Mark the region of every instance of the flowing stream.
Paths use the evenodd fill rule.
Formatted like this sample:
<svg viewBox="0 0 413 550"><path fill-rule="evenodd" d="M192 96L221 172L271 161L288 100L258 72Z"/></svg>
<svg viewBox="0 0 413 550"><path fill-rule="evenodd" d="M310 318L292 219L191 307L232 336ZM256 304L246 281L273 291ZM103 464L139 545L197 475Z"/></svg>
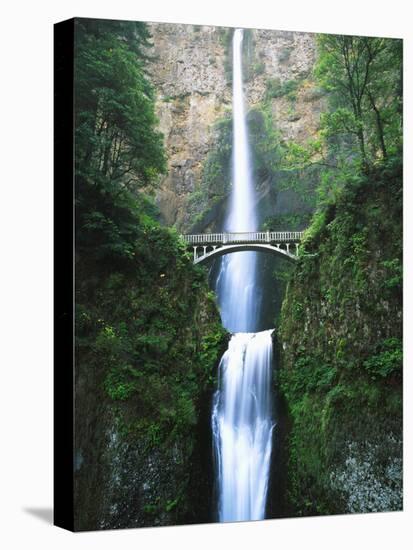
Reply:
<svg viewBox="0 0 413 550"><path fill-rule="evenodd" d="M271 330L256 332L258 326L261 302L257 280L255 252L236 252L223 257L216 283L216 288L223 324L233 335L219 365L219 386L214 398L212 414L212 423L218 493L218 516L220 522L264 519L265 513L271 453L271 443L273 426L271 396L272 345ZM243 91L242 58L243 30L236 29L233 38L233 129L232 192L229 212L225 224L225 232L257 231L256 199L252 177Z"/></svg>

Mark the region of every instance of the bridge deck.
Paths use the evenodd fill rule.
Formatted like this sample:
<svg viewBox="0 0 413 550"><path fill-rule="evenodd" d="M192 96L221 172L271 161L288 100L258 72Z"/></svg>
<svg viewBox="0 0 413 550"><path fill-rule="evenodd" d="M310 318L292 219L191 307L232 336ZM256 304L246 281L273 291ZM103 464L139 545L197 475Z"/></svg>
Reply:
<svg viewBox="0 0 413 550"><path fill-rule="evenodd" d="M266 243L273 242L277 243L294 242L298 242L302 239L303 231L284 231L280 232L268 231L262 232L239 232L206 234L182 235L182 237L188 244L195 245L220 244L243 243Z"/></svg>

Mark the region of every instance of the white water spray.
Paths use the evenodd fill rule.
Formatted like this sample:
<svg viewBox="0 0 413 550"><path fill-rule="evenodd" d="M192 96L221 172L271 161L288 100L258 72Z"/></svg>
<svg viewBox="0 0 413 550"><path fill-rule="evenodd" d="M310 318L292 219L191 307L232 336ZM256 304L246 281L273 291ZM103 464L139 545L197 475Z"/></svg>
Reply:
<svg viewBox="0 0 413 550"><path fill-rule="evenodd" d="M218 491L218 513L220 522L264 519L265 513L271 451L272 423L271 391L272 345L271 330L256 333L260 303L256 280L256 252L239 252L224 256L216 285L222 320L225 327L234 334L219 366L219 387L214 397L212 421ZM233 183L229 215L224 230L233 232L253 231L257 229L256 203L251 171L243 91L242 62L242 49L243 31L238 28L233 34Z"/></svg>

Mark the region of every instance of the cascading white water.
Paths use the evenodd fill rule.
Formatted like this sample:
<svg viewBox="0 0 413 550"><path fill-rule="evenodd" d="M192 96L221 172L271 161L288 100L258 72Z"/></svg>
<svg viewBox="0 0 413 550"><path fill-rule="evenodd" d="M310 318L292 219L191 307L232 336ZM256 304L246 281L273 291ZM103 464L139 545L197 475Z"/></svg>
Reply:
<svg viewBox="0 0 413 550"><path fill-rule="evenodd" d="M242 49L243 31L239 29L234 31L233 44L233 123L232 190L230 208L225 225L225 232L240 232L257 230L257 222L255 208L255 196L252 178L243 92L242 59ZM225 327L232 332L246 332L255 330L257 322L257 314L260 306L256 285L256 252L240 252L235 254L224 256L216 285L221 311L222 320Z"/></svg>
<svg viewBox="0 0 413 550"><path fill-rule="evenodd" d="M220 386L215 396L213 408L213 433L215 446L219 492L218 512L220 521L260 520L264 518L265 510L271 449L272 424L270 387L271 383L272 348L271 330L257 333L237 333L232 338L220 364Z"/></svg>
<svg viewBox="0 0 413 550"><path fill-rule="evenodd" d="M219 387L214 397L212 421L218 491L218 513L220 522L264 519L271 452L272 422L271 391L272 341L271 330L256 333L260 306L256 280L256 252L239 252L224 256L216 285L222 320L225 327L234 334L219 365ZM233 182L230 209L224 230L234 232L252 231L257 230L256 201L252 179L243 93L242 50L243 30L237 29L233 35Z"/></svg>

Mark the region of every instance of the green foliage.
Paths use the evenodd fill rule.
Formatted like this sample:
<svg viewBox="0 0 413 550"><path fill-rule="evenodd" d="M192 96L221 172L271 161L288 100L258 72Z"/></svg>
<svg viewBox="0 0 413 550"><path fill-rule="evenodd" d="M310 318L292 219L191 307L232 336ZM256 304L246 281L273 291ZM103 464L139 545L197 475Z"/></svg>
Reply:
<svg viewBox="0 0 413 550"><path fill-rule="evenodd" d="M224 118L216 123L215 127L217 134L217 146L208 156L204 168L202 182L204 191L210 195L217 195L224 192L228 188L230 176L230 171L229 167L232 149L232 119L228 118Z"/></svg>
<svg viewBox="0 0 413 550"><path fill-rule="evenodd" d="M263 180L274 175L280 167L282 152L280 134L275 125L272 114L271 107L267 104L263 104L257 106L250 110L247 117L250 144L252 155L256 180Z"/></svg>
<svg viewBox="0 0 413 550"><path fill-rule="evenodd" d="M101 272L97 280L93 265L84 264L80 269L78 294L79 322L77 326L79 337L78 361L92 369L97 368L101 374L103 389L109 400L119 404L118 414L123 421L125 436L139 437L157 447L167 440L172 441L190 432L197 420L197 404L200 393L215 383L216 369L226 333L220 323L214 298L209 289L204 271L193 265L184 245L174 231L162 228L154 220L138 225L135 254L127 268L121 271Z"/></svg>
<svg viewBox="0 0 413 550"><path fill-rule="evenodd" d="M326 35L320 35L318 39L319 55L316 73L320 83L330 94L333 110L326 117L324 121L326 136L342 134L354 137L358 150L360 163L365 168L372 162L379 158L385 159L388 155L394 154L399 147L401 139L401 68L402 58L401 41L392 39Z"/></svg>
<svg viewBox="0 0 413 550"><path fill-rule="evenodd" d="M267 79L266 88L266 94L265 96L266 100L285 96L290 100L294 101L296 97L296 93L301 83L301 80L288 80L283 82L278 78Z"/></svg>
<svg viewBox="0 0 413 550"><path fill-rule="evenodd" d="M335 204L343 187L348 185L349 180L356 182L362 173L367 173L380 164L386 165L399 154L402 142L402 49L400 40L376 38L327 35L321 35L317 38L318 56L314 73L318 87L318 93L327 94L328 110L320 115L320 129L317 136L309 139L305 144L289 141L284 144L283 169L293 173L297 171L304 180L312 174L314 168L318 168L318 204ZM279 81L270 81L267 94L271 97L278 97L286 93L295 94Z"/></svg>
<svg viewBox="0 0 413 550"><path fill-rule="evenodd" d="M302 230L308 226L312 215L308 212L304 212L300 213L296 212L295 213L281 214L274 216L266 218L262 226L263 231L269 230L276 231L282 231L287 228L292 231L297 231Z"/></svg>
<svg viewBox="0 0 413 550"><path fill-rule="evenodd" d="M317 165L312 170L309 164L315 155L319 154L323 146L320 138L314 139L305 146L284 139L276 124L273 113L272 96L267 93L263 102L258 104L251 109L247 117L249 136L254 168L254 178L258 183L269 179L276 190L293 190L300 194L302 201L307 202L311 209L314 205L314 187L319 178ZM287 94L290 100L295 99L295 94L301 84L301 80L285 82L281 87L282 94ZM291 119L295 119L294 101L291 102L289 115Z"/></svg>
<svg viewBox="0 0 413 550"><path fill-rule="evenodd" d="M324 231L326 224L326 214L325 210L317 210L313 215L310 226L304 231L304 233L302 241L302 245L310 244L312 242L318 239L320 235ZM309 246L305 247L304 245L303 249L306 250L310 247Z"/></svg>
<svg viewBox="0 0 413 550"><path fill-rule="evenodd" d="M182 495L180 495L173 499L163 500L159 497L155 499L149 504L144 505L143 512L152 518L155 518L165 512L169 513L176 509L182 499Z"/></svg>
<svg viewBox="0 0 413 550"><path fill-rule="evenodd" d="M386 270L387 274L385 279L383 283L384 288L388 289L392 289L401 290L402 285L403 273L403 268L402 263L400 258L393 258L395 259L387 260L383 261L381 265Z"/></svg>
<svg viewBox="0 0 413 550"><path fill-rule="evenodd" d="M145 74L146 57L141 53L141 46L148 46L149 33L143 23L78 19L76 23L75 38L75 89L76 121L76 173L92 183L112 186L121 183L131 188L151 185L159 172L165 170L162 136L155 131L154 96L152 88Z"/></svg>
<svg viewBox="0 0 413 550"><path fill-rule="evenodd" d="M361 446L373 440L378 449L383 443L383 434L392 432L401 438L401 419L402 403L401 380L402 359L401 294L402 261L401 257L402 229L402 208L401 199L402 177L400 159L391 158L365 175L354 171L334 197L320 202L302 242L300 257L292 274L282 308L279 339L283 349L279 380L281 390L286 400L292 425L289 436L288 497L294 512L300 515L341 512L347 509L331 483L331 473L347 459L348 441L359 441ZM390 450L383 450L384 461L388 460Z"/></svg>
<svg viewBox="0 0 413 550"><path fill-rule="evenodd" d="M402 340L395 338L388 338L377 345L377 351L380 352L371 357L364 362L364 367L374 379L378 376L384 378L396 373L401 373L402 363L403 359Z"/></svg>
<svg viewBox="0 0 413 550"><path fill-rule="evenodd" d="M211 326L209 331L204 335L201 341L199 356L200 366L207 375L210 383L214 382L216 378L214 372L211 372L210 365L215 364L219 361L222 348L224 333L222 326L219 322L217 322Z"/></svg>
<svg viewBox="0 0 413 550"><path fill-rule="evenodd" d="M132 395L136 388L136 386L134 382L129 381L128 371L124 367L123 369L117 368L109 372L105 380L104 385L105 390L110 398L115 401L123 401L127 399Z"/></svg>
<svg viewBox="0 0 413 550"><path fill-rule="evenodd" d="M299 403L302 396L307 392L324 392L332 387L332 385L337 375L337 368L333 365L325 364L322 357L300 354L297 358L293 370L289 374L285 371L281 371L280 376L280 382L281 388L288 401L292 403Z"/></svg>
<svg viewBox="0 0 413 550"><path fill-rule="evenodd" d="M179 497L173 500L168 500L166 504L165 509L168 513L169 512L175 508L176 508L179 502Z"/></svg>
<svg viewBox="0 0 413 550"><path fill-rule="evenodd" d="M231 183L232 126L232 118L226 117L216 122L215 126L215 130L217 137L216 147L208 153L207 157L204 163L201 181L198 186L191 194L188 200L188 208L190 221L188 225L201 224L210 211L225 198L229 191Z"/></svg>
<svg viewBox="0 0 413 550"><path fill-rule="evenodd" d="M304 169L309 165L313 158L321 154L323 149L323 143L320 138L308 140L305 146L296 143L291 141L284 143L283 162L283 166L286 170L299 169Z"/></svg>

